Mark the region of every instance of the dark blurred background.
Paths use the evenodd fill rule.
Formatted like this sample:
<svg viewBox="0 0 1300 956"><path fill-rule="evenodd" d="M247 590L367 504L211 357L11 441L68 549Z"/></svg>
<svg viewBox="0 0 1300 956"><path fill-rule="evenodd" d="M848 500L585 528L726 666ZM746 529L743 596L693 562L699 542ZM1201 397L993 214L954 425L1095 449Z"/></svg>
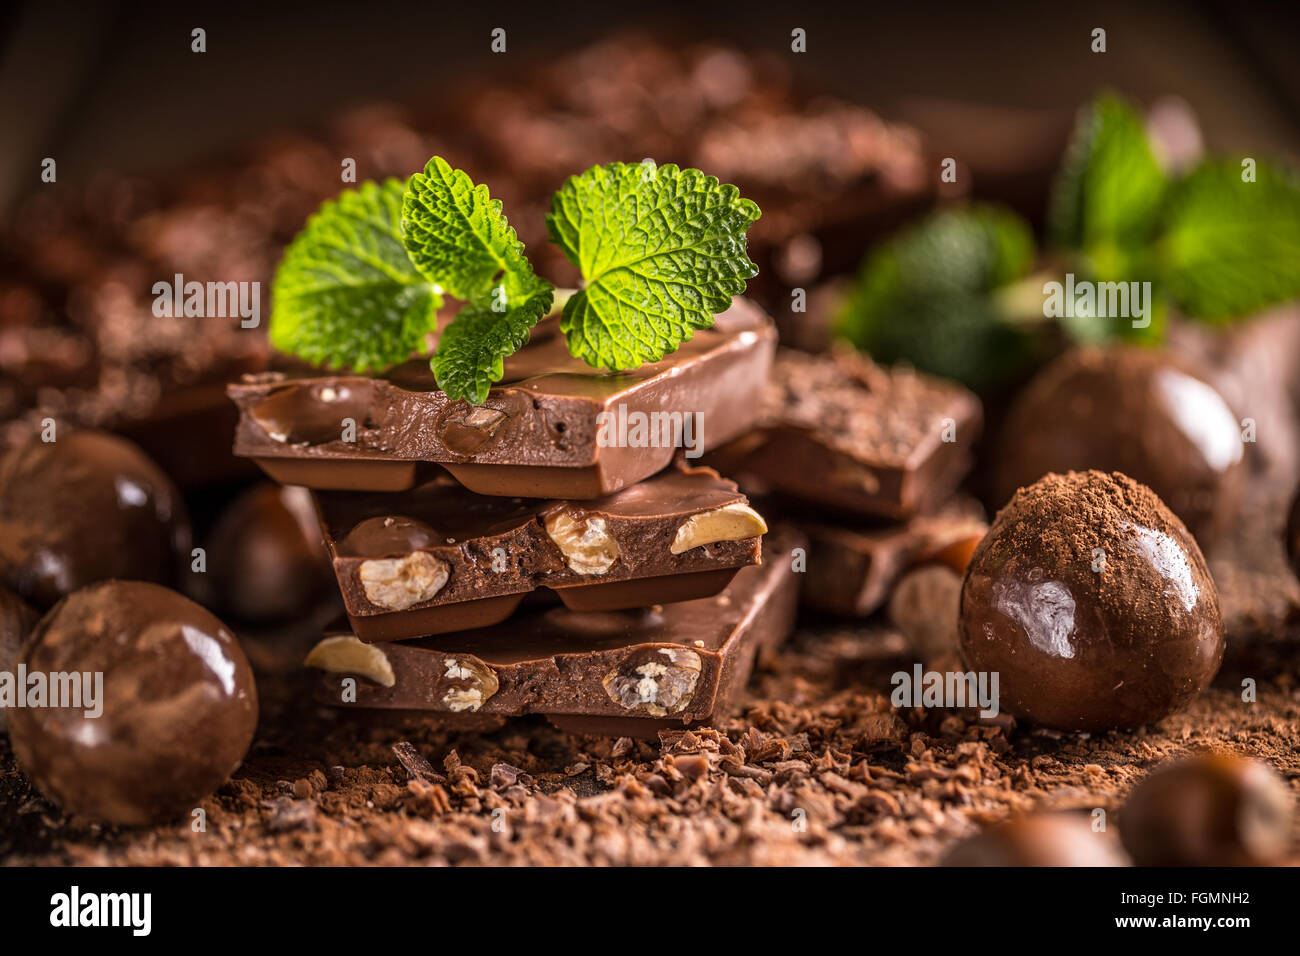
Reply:
<svg viewBox="0 0 1300 956"><path fill-rule="evenodd" d="M1009 146L995 124L972 123L969 109L956 121L946 101L1004 108L1031 120L1070 112L1099 86L1112 86L1145 103L1167 93L1184 97L1199 115L1208 144L1294 154L1300 153L1300 5L1211 2L1120 4L899 4L689 3L456 4L394 2L282 4L236 0L219 4L113 3L77 4L46 0L8 4L0 19L0 130L0 210L36 187L39 158L58 156L60 179L83 176L105 168L139 173L165 169L225 150L267 130L313 124L341 107L382 97L418 101L470 73L509 76L537 59L561 60L593 39L625 28L645 28L693 42L714 39L784 55L801 83L848 97L935 134L944 148L978 151ZM789 54L790 30L798 25L808 31L808 53ZM1107 29L1108 53L1091 54L1088 34L1097 25ZM507 28L508 55L489 53L490 30ZM190 30L198 25L207 31L207 53L190 53Z"/></svg>

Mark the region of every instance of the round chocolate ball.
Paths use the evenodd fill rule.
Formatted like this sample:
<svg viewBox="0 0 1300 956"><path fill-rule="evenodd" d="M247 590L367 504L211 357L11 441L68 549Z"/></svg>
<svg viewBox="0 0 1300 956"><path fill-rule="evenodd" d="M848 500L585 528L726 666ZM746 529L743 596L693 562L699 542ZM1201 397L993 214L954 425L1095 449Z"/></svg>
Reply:
<svg viewBox="0 0 1300 956"><path fill-rule="evenodd" d="M94 687L95 674L102 674L102 693L75 706L21 707L10 712L10 736L17 761L38 789L66 810L111 823L131 825L161 821L185 814L226 780L245 755L257 723L257 697L250 666L231 632L208 611L174 591L146 582L107 581L79 590L65 598L41 620L19 657L29 674L82 674L83 686Z"/></svg>
<svg viewBox="0 0 1300 956"><path fill-rule="evenodd" d="M14 669L22 644L36 623L39 616L33 608L7 588L0 587L0 672L14 673ZM4 729L7 724L8 709L0 706L0 729Z"/></svg>
<svg viewBox="0 0 1300 956"><path fill-rule="evenodd" d="M1119 823L1123 844L1138 865L1173 866L1229 866L1266 865L1283 859L1289 850L1293 799L1285 784L1266 763L1233 755L1208 754L1182 760L1157 769L1137 785L1122 809Z"/></svg>
<svg viewBox="0 0 1300 956"><path fill-rule="evenodd" d="M1209 545L1235 513L1242 477L1243 446L1239 422L1222 397L1196 368L1157 350L1129 346L1105 348L1088 347L1071 350L1042 371L1026 388L1009 411L1001 435L996 483L1000 501L1047 473L1092 469L1122 472L1152 488L1203 545Z"/></svg>
<svg viewBox="0 0 1300 956"><path fill-rule="evenodd" d="M208 541L207 557L213 605L231 620L257 625L287 620L306 613L329 592L333 579L308 490L294 486L279 487L268 483L255 486L239 496L219 518Z"/></svg>
<svg viewBox="0 0 1300 956"><path fill-rule="evenodd" d="M1094 831L1088 818L1078 814L1053 812L1034 814L999 823L956 845L942 861L945 866L974 867L1005 867L1120 866L1126 862L1105 831Z"/></svg>
<svg viewBox="0 0 1300 956"><path fill-rule="evenodd" d="M13 450L0 461L0 578L27 600L45 609L67 594L94 582L116 578L140 579L171 585L177 584L189 547L189 524L182 499L170 479L132 443L101 431L80 431L61 435L53 443L34 441Z"/></svg>
<svg viewBox="0 0 1300 956"><path fill-rule="evenodd" d="M1001 708L1031 722L1063 730L1093 731L1142 725L1175 711L1206 687L1219 667L1224 647L1224 630L1216 589L1199 548L1184 526L1148 488L1121 474L1092 471L1049 475L1018 491L998 515L973 555L961 592L960 645L967 665L977 671L998 672Z"/></svg>

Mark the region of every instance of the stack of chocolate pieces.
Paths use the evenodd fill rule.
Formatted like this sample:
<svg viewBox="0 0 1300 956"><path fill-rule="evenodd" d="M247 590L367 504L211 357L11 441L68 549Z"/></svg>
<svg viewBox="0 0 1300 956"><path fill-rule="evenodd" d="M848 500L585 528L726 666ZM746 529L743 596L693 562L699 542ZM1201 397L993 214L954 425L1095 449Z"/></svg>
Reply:
<svg viewBox="0 0 1300 956"><path fill-rule="evenodd" d="M972 467L972 450L982 428L982 411L978 398L958 384L926 376L904 367L882 368L856 352L838 351L815 355L783 348L775 359L759 427L708 456L708 463L735 476L747 493L762 497L763 508L796 524L810 538L802 602L818 610L849 617L868 617L889 599L904 573L931 565L950 568L954 596L960 585L959 575L986 526L979 503L955 491Z"/></svg>
<svg viewBox="0 0 1300 956"><path fill-rule="evenodd" d="M447 399L434 382L427 360L416 360L375 378L342 374L254 375L228 389L240 415L234 452L253 459L275 480L310 487L346 610L349 627L324 636L307 661L325 672L320 693L331 704L435 712L449 725L474 728L500 724L506 717L539 714L573 730L651 736L661 728L709 722L733 707L759 652L785 638L793 622L796 586L790 554L799 543L793 533L772 533L733 482L689 460L748 433L757 423L776 345L773 324L756 306L741 300L668 358L630 372L597 373L570 355L553 319L537 327L529 344L506 361L504 378L479 407Z"/></svg>

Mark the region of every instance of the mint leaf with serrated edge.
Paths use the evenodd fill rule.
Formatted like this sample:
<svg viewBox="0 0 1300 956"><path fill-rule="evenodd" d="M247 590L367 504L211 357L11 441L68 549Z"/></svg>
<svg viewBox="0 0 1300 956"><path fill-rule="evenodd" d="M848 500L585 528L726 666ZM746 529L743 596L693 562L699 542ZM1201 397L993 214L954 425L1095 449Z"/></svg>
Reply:
<svg viewBox="0 0 1300 956"><path fill-rule="evenodd" d="M500 380L504 373L504 359L522 347L528 340L531 328L547 314L551 306L554 290L551 284L535 279L527 286L512 273L506 282L489 293L486 301L476 301L466 305L442 334L431 364L439 387L452 399L462 398L474 405L482 405L492 384Z"/></svg>
<svg viewBox="0 0 1300 956"><path fill-rule="evenodd" d="M475 185L464 171L452 168L440 156L431 157L423 173L413 175L408 184L402 210L404 241L412 262L421 273L449 294L466 301L485 297L502 273L533 272L524 254L524 248L503 213L501 201L491 198L486 185Z"/></svg>
<svg viewBox="0 0 1300 956"><path fill-rule="evenodd" d="M753 202L740 197L738 189L698 170L646 163L598 165L568 180L554 197L546 222L552 239L580 271L586 285L566 302L560 324L572 353L592 366L614 370L634 368L676 349L697 330L707 328L759 270L746 254L745 232L761 213Z"/></svg>
<svg viewBox="0 0 1300 956"><path fill-rule="evenodd" d="M1086 251L1089 247L1143 242L1149 238L1165 185L1165 177L1149 145L1142 117L1123 99L1106 93L1082 109L1053 188L1049 213L1049 231L1058 245Z"/></svg>
<svg viewBox="0 0 1300 956"><path fill-rule="evenodd" d="M429 281L414 268L401 239L401 212L405 185L392 178L381 184L367 183L323 204L287 249L275 275L269 336L273 347L318 365L362 371L385 368L411 357L434 327L441 299Z"/></svg>
<svg viewBox="0 0 1300 956"><path fill-rule="evenodd" d="M1165 288L1181 309L1200 319L1220 321L1247 315L1300 295L1300 182L1294 172L1257 160L1254 183L1243 181L1242 164L1227 160L1206 160L1172 188L1163 207L1155 254Z"/></svg>

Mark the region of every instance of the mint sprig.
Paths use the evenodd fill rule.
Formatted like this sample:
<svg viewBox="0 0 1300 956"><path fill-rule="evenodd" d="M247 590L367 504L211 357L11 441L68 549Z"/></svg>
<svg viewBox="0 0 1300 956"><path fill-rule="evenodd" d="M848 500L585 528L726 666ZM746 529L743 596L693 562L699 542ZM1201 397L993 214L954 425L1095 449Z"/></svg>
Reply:
<svg viewBox="0 0 1300 956"><path fill-rule="evenodd" d="M550 312L555 289L548 283L534 278L530 284L514 274L510 275L484 299L470 302L443 332L432 360L432 368L439 387L451 398L462 398L476 406L483 403L493 383L500 381L504 373L504 359L527 343L532 327Z"/></svg>
<svg viewBox="0 0 1300 956"><path fill-rule="evenodd" d="M1171 189L1163 210L1153 254L1169 294L1183 311L1205 320L1218 322L1248 315L1274 304L1300 296L1300 182L1294 174L1263 161L1256 162L1255 182L1244 182L1240 163L1228 160L1207 160Z"/></svg>
<svg viewBox="0 0 1300 956"><path fill-rule="evenodd" d="M560 325L572 353L592 366L614 370L634 368L647 361L656 361L708 326L759 271L746 254L745 231L761 214L754 202L741 198L737 189L695 169L682 170L673 165L611 163L570 178L553 199L546 223L552 239L581 272L585 286L566 302Z"/></svg>
<svg viewBox="0 0 1300 956"><path fill-rule="evenodd" d="M392 178L381 184L367 183L323 204L287 249L275 275L269 336L273 346L317 365L333 368L348 367L359 372L383 369L405 360L421 347L425 336L434 329L441 298L430 282L415 269L403 245L400 226L405 184Z"/></svg>

